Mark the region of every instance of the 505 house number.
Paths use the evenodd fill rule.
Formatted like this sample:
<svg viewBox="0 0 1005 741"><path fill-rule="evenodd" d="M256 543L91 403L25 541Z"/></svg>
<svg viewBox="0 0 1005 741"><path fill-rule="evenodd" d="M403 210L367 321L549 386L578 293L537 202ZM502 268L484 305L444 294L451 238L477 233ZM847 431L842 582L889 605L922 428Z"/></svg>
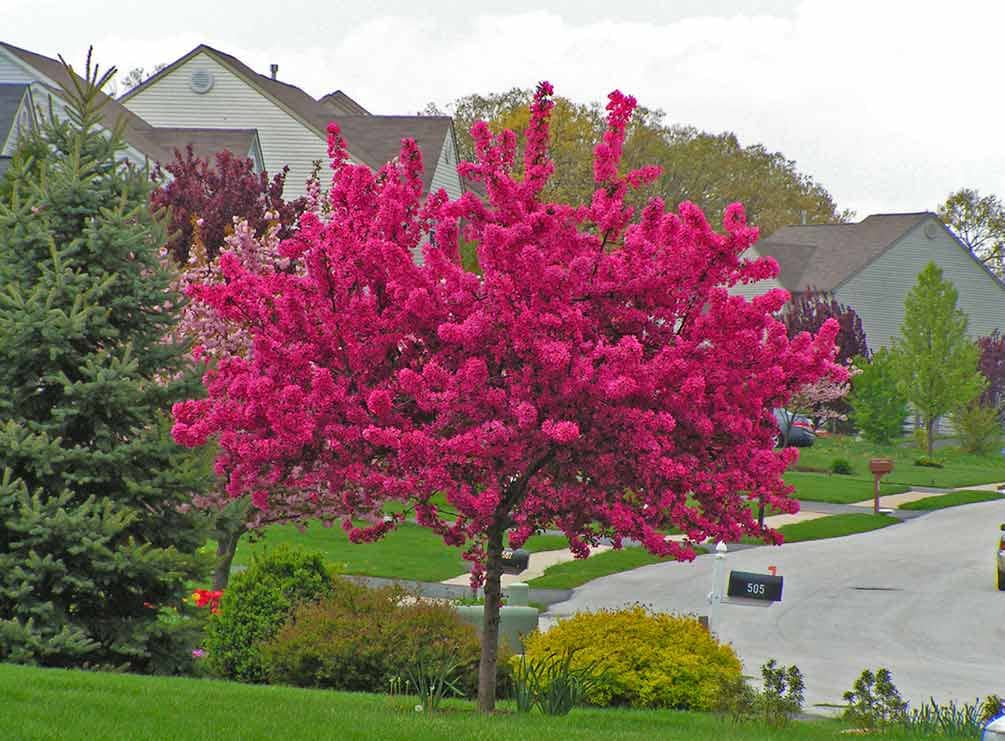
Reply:
<svg viewBox="0 0 1005 741"><path fill-rule="evenodd" d="M783 578L777 575L738 571L730 571L726 595L730 597L768 603L781 601L782 597Z"/></svg>

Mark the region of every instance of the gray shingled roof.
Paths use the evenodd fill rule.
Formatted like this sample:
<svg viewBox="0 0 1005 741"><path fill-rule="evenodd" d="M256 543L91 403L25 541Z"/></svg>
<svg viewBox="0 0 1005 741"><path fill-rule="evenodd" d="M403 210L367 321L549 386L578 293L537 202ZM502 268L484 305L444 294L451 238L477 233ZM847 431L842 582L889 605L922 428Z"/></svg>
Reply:
<svg viewBox="0 0 1005 741"><path fill-rule="evenodd" d="M0 151L6 142L14 123L17 113L28 90L28 84L0 84Z"/></svg>
<svg viewBox="0 0 1005 741"><path fill-rule="evenodd" d="M240 157L248 157L258 137L256 129L216 129L157 127L152 130L152 136L159 146L167 152L182 151L191 143L195 155L211 162L216 153L227 150Z"/></svg>
<svg viewBox="0 0 1005 741"><path fill-rule="evenodd" d="M369 111L341 90L337 90L322 97L319 101L321 104L331 107L342 115L370 115Z"/></svg>
<svg viewBox="0 0 1005 741"><path fill-rule="evenodd" d="M802 225L785 226L756 244L759 254L772 256L780 265L779 281L789 292L799 292L807 290L830 291L863 269L882 254L919 222L935 215L929 212L898 214L876 214L854 224Z"/></svg>
<svg viewBox="0 0 1005 741"><path fill-rule="evenodd" d="M317 120L326 129L328 122L333 121L337 124L351 152L361 150L367 154L367 163L376 169L399 155L402 138L414 138L422 153L424 168L424 189L428 190L452 121L449 117L403 116L348 116L325 113Z"/></svg>

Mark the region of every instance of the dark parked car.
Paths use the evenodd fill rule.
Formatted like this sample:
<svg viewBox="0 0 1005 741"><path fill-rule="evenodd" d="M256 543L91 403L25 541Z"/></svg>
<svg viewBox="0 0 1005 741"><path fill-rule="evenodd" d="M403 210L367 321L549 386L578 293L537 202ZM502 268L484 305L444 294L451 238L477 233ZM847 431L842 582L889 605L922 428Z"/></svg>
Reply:
<svg viewBox="0 0 1005 741"><path fill-rule="evenodd" d="M779 430L777 446L782 446L787 428L788 432L788 447L811 447L815 441L814 426L811 420L804 416L794 414L782 408L778 408L773 411Z"/></svg>

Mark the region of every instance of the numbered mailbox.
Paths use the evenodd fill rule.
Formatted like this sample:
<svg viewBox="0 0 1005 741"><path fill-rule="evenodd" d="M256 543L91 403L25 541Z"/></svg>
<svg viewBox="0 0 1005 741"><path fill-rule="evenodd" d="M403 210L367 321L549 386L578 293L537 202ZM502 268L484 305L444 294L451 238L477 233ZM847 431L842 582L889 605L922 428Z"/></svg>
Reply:
<svg viewBox="0 0 1005 741"><path fill-rule="evenodd" d="M728 579L727 595L730 601L744 603L748 601L766 606L782 600L783 577L759 573L736 571L731 571Z"/></svg>
<svg viewBox="0 0 1005 741"><path fill-rule="evenodd" d="M505 548L502 553L502 571L506 574L519 574L527 569L529 562L529 552L523 549L514 549Z"/></svg>

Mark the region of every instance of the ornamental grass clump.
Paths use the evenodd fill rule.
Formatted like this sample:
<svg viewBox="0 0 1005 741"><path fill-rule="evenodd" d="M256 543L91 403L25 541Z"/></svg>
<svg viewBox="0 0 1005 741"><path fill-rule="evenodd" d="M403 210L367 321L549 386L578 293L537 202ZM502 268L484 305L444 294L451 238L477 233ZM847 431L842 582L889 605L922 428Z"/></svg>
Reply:
<svg viewBox="0 0 1005 741"><path fill-rule="evenodd" d="M695 618L655 612L637 605L623 609L581 613L560 622L545 633L535 632L525 639L526 660L532 663L553 656L570 656L569 668L589 671L591 679L583 694L583 702L599 706L624 705L641 708L669 708L689 710L709 710L714 707L723 683L741 677L741 663L729 645L719 644Z"/></svg>

